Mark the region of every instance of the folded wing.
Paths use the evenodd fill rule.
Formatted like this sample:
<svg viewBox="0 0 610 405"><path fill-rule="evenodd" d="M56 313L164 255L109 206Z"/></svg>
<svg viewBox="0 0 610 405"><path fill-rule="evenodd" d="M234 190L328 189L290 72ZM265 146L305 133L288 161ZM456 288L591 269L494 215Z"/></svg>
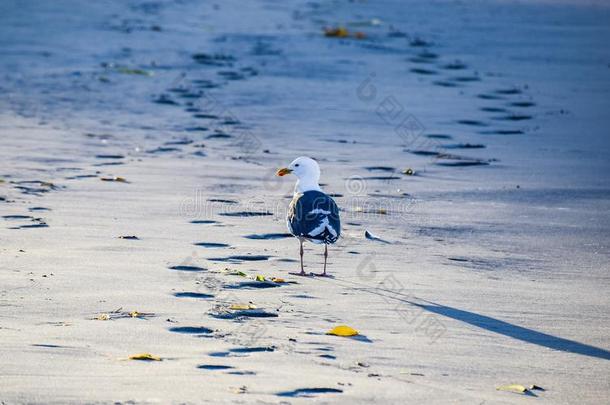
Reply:
<svg viewBox="0 0 610 405"><path fill-rule="evenodd" d="M295 236L305 238L313 242L331 244L336 242L340 235L340 224L339 211L337 205L331 197L319 191L308 191L304 193L296 194L290 204L287 220L288 230Z"/></svg>

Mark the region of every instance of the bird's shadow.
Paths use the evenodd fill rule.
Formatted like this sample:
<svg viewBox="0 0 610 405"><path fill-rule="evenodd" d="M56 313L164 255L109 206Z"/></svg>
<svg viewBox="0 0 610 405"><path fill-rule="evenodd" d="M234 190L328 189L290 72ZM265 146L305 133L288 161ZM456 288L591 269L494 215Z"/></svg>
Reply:
<svg viewBox="0 0 610 405"><path fill-rule="evenodd" d="M491 317L443 305L432 303L423 304L415 303L411 304L430 312L450 318L496 333L516 339L555 350L573 353L603 359L610 360L610 351L597 347L530 329Z"/></svg>
<svg viewBox="0 0 610 405"><path fill-rule="evenodd" d="M484 315L424 300L419 299L420 302L414 302L413 297L390 290L382 288L377 288L373 290L365 289L370 292L374 292L379 295L409 304L429 312L469 324L486 330L522 341L551 349L603 359L610 360L610 351L605 349L552 335L517 325Z"/></svg>

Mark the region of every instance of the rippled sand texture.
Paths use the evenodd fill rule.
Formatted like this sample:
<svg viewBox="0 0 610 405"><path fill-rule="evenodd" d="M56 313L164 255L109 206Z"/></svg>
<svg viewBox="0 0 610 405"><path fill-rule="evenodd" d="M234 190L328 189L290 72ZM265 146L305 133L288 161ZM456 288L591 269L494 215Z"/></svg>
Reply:
<svg viewBox="0 0 610 405"><path fill-rule="evenodd" d="M610 91L610 9L600 4L495 1L479 2L230 1L206 4L196 1L8 1L0 3L0 401L4 403L355 403L607 403L610 396L609 280L610 232L609 129ZM341 207L343 238L329 250L329 278L298 277L298 241L286 234L285 217L295 180L273 174L301 154L312 156L321 163L323 188ZM307 244L305 254L306 271L320 272L323 248ZM325 334L339 324L355 328L360 334L348 337ZM509 384L541 387L518 393L496 389Z"/></svg>

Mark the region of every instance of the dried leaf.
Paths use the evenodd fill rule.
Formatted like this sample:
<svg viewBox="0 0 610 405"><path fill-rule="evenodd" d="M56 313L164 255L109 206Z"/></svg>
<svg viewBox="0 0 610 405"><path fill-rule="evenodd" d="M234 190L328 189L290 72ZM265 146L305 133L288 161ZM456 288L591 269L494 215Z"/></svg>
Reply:
<svg viewBox="0 0 610 405"><path fill-rule="evenodd" d="M336 28L325 28L324 31L325 36L330 37L335 37L344 38L349 36L349 34L348 30L344 27L338 27Z"/></svg>
<svg viewBox="0 0 610 405"><path fill-rule="evenodd" d="M344 325L340 325L336 327L327 332L326 334L330 335L343 336L354 336L359 334L360 333L356 330L348 326Z"/></svg>
<svg viewBox="0 0 610 405"><path fill-rule="evenodd" d="M282 278L273 277L271 280L272 282L279 283L285 283L286 281Z"/></svg>
<svg viewBox="0 0 610 405"><path fill-rule="evenodd" d="M519 393L523 394L527 392L528 390L525 386L518 384L509 384L511 385L506 385L497 387L496 389L501 391L505 391Z"/></svg>
<svg viewBox="0 0 610 405"><path fill-rule="evenodd" d="M343 26L339 26L334 28L324 28L324 35L327 37L346 38L351 36L356 39L362 39L366 38L366 34L359 31L352 34Z"/></svg>
<svg viewBox="0 0 610 405"><path fill-rule="evenodd" d="M128 359L132 360L149 361L163 361L160 357L153 355L149 353L139 353L141 354L130 355Z"/></svg>
<svg viewBox="0 0 610 405"><path fill-rule="evenodd" d="M111 311L107 313L103 313L93 318L93 319L98 320L114 320L126 318L136 318L143 319L150 318L156 315L153 313L149 313L141 312L134 310L129 312L121 310L123 309L118 307L118 309Z"/></svg>
<svg viewBox="0 0 610 405"><path fill-rule="evenodd" d="M224 273L228 275L239 276L243 277L247 277L248 276L245 272L228 268L229 267L225 267L224 269L219 271L219 272Z"/></svg>
<svg viewBox="0 0 610 405"><path fill-rule="evenodd" d="M230 307L231 310L248 310L257 309L256 305L249 303L247 304L232 304Z"/></svg>

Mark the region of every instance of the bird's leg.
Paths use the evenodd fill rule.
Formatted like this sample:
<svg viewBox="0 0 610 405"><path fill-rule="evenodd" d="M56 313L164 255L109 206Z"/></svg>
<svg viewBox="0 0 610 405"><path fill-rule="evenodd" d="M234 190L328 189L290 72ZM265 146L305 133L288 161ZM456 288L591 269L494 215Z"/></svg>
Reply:
<svg viewBox="0 0 610 405"><path fill-rule="evenodd" d="M323 273L318 274L314 274L317 276L328 277L327 273L326 272L327 263L328 251L328 244L325 244L324 257L324 262Z"/></svg>
<svg viewBox="0 0 610 405"><path fill-rule="evenodd" d="M323 275L326 276L326 269L328 253L328 246L329 245L325 244L324 259Z"/></svg>
<svg viewBox="0 0 610 405"><path fill-rule="evenodd" d="M300 240L300 257L301 271L300 275L305 275L303 261L304 250L303 247L303 240Z"/></svg>
<svg viewBox="0 0 610 405"><path fill-rule="evenodd" d="M303 259L304 251L303 244L304 240L299 238L300 244L300 261L301 269L300 273L295 272L291 272L288 274L302 276L307 276L307 275L304 270L304 266Z"/></svg>

